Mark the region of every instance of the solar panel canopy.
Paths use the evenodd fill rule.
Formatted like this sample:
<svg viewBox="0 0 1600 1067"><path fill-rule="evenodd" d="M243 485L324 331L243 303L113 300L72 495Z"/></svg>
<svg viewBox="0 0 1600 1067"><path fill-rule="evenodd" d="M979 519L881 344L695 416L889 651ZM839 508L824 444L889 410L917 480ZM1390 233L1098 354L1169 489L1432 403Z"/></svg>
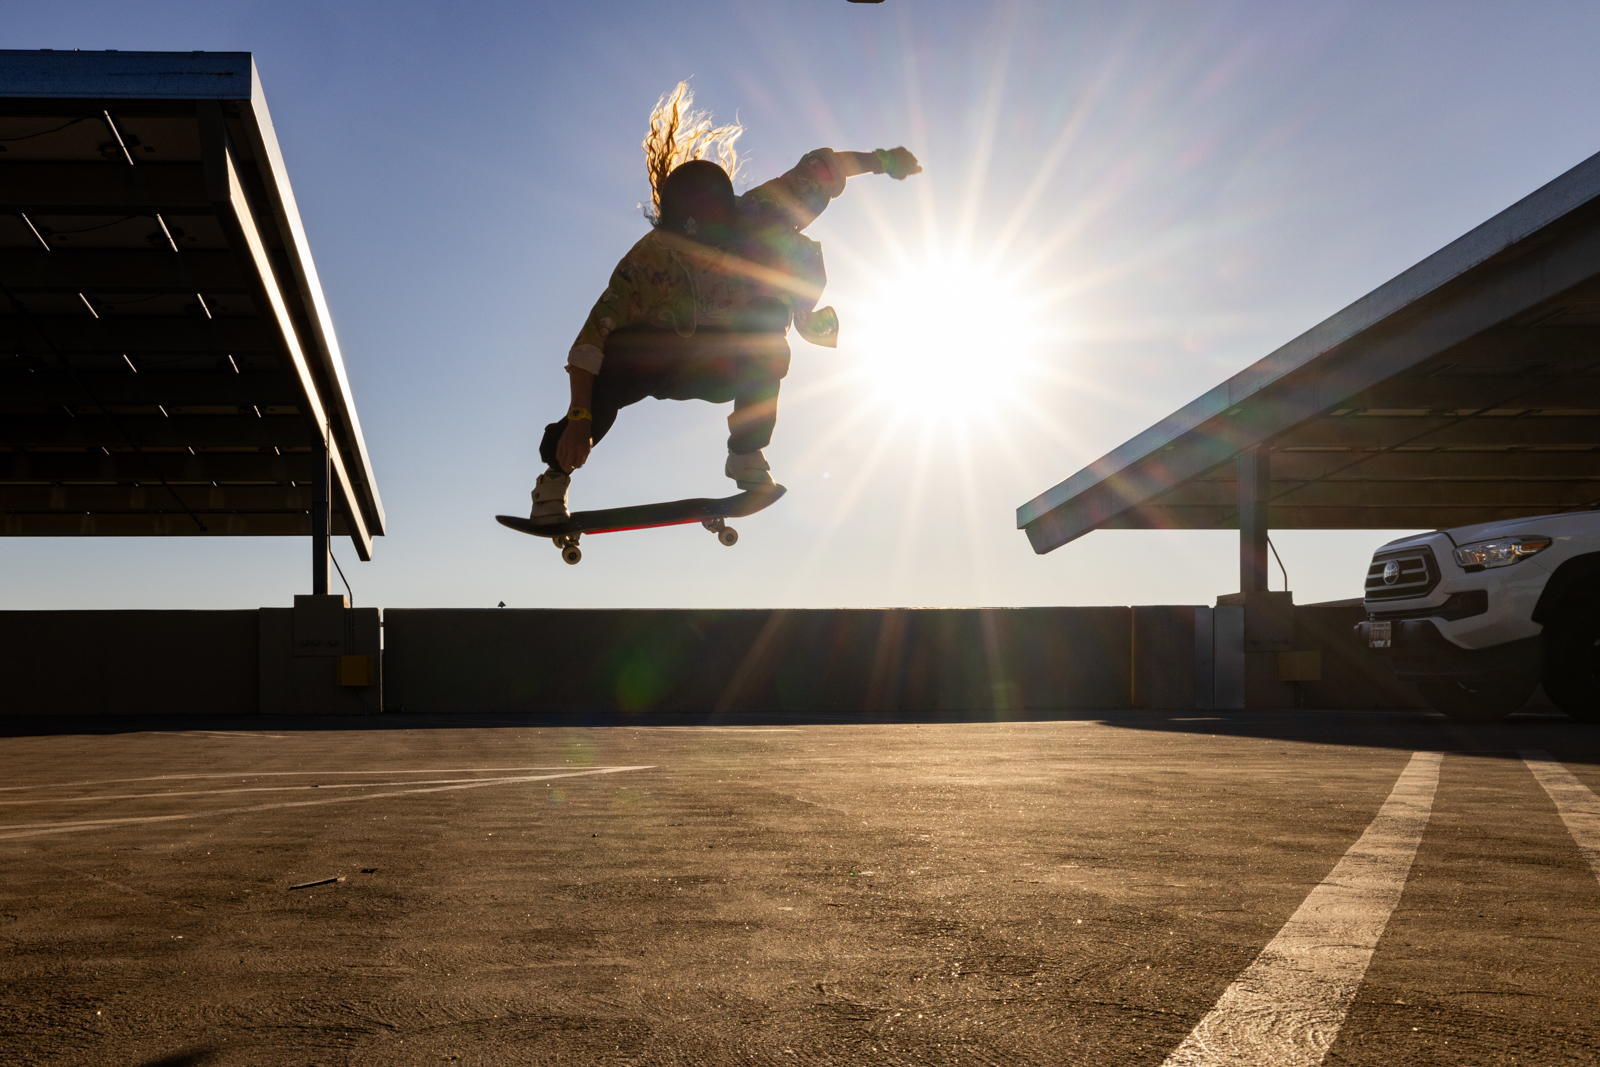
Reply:
<svg viewBox="0 0 1600 1067"><path fill-rule="evenodd" d="M8 536L203 535L311 535L319 478L328 478L332 533L349 536L363 560L384 530L384 516L339 346L250 53L191 53L0 51L0 513L0 529Z"/></svg>
<svg viewBox="0 0 1600 1067"><path fill-rule="evenodd" d="M1037 552L1047 552L1099 528L1233 529L1245 508L1249 525L1284 529L1436 529L1600 506L1600 156L1594 156L1018 509L1017 520Z"/></svg>

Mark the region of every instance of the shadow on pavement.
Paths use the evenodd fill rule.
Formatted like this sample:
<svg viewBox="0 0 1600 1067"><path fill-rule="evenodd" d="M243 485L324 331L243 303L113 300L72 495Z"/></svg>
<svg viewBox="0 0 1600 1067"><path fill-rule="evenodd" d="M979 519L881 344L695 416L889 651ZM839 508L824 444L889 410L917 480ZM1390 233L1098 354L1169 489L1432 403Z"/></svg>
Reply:
<svg viewBox="0 0 1600 1067"><path fill-rule="evenodd" d="M1519 750L1544 749L1559 753L1563 759L1600 763L1600 724L1581 723L1555 711L1523 711L1497 722L1473 723L1454 720L1430 710L1288 710L1274 711L1200 711L1107 716L1099 720L1108 727L1140 731L1252 738L1292 743L1427 751L1468 752L1482 756L1519 758Z"/></svg>
<svg viewBox="0 0 1600 1067"><path fill-rule="evenodd" d="M216 1050L202 1047L179 1051L167 1054L151 1060L142 1061L135 1067L197 1067L212 1060Z"/></svg>
<svg viewBox="0 0 1600 1067"><path fill-rule="evenodd" d="M1093 722L1115 729L1160 733L1259 738L1295 743L1416 750L1436 750L1513 756L1523 748L1559 749L1564 758L1600 759L1600 724L1581 723L1555 712L1528 711L1494 723L1463 723L1426 710L1151 711L1118 709L943 713L675 712L540 714L325 716L110 716L88 717L12 716L0 718L0 737L16 738L73 735L113 735L153 732L283 733L461 729L704 727L731 726L891 726L898 725Z"/></svg>

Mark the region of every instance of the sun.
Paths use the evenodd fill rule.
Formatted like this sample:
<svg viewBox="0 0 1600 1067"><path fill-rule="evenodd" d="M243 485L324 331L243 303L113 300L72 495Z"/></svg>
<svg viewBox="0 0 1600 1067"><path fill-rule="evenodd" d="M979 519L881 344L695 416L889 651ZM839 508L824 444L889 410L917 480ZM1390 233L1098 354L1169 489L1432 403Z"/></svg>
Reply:
<svg viewBox="0 0 1600 1067"><path fill-rule="evenodd" d="M1039 306L1020 281L959 260L931 259L907 264L893 274L882 277L851 312L848 350L856 361L855 370L874 398L901 415L943 421L990 413L1025 391L1037 365L1041 326Z"/></svg>

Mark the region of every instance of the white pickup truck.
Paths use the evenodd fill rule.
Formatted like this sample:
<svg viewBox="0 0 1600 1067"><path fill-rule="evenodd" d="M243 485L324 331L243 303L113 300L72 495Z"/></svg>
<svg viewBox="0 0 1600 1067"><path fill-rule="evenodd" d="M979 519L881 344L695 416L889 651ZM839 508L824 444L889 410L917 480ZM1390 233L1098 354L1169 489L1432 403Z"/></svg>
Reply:
<svg viewBox="0 0 1600 1067"><path fill-rule="evenodd" d="M1370 650L1387 657L1396 676L1414 682L1429 705L1454 718L1481 721L1504 717L1525 703L1541 681L1549 698L1572 718L1600 722L1600 512L1585 511L1475 525L1413 536L1390 542L1375 552L1366 579L1363 600L1369 619L1356 627L1357 636Z"/></svg>

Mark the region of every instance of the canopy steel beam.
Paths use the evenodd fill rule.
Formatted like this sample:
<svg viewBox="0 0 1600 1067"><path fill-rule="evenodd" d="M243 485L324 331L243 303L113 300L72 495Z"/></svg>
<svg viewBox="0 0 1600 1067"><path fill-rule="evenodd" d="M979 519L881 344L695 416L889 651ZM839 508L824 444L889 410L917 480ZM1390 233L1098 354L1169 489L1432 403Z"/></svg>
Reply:
<svg viewBox="0 0 1600 1067"><path fill-rule="evenodd" d="M174 252L169 249L26 249L0 248L0 275L12 291L22 294L58 292L100 294L185 293L245 294L251 291L254 283L233 252L227 250L191 249Z"/></svg>
<svg viewBox="0 0 1600 1067"><path fill-rule="evenodd" d="M240 110L239 116L262 148L256 161L260 178L275 217L281 221L288 270L302 299L311 352L323 372L329 388L328 405L349 447L348 463L353 477L365 491L361 501L350 500L351 506L364 506L369 509L362 517L362 529L382 533L385 519L342 355L315 264L307 250L309 246L295 199L289 184L277 138L263 102L252 97L251 106Z"/></svg>
<svg viewBox="0 0 1600 1067"><path fill-rule="evenodd" d="M16 448L68 447L204 448L208 447L299 448L317 444L315 429L302 418L291 416L257 418L250 416L187 416L167 418L156 416L10 416L0 421L0 446Z"/></svg>
<svg viewBox="0 0 1600 1067"><path fill-rule="evenodd" d="M1563 480L1600 478L1600 451L1559 451L1475 452L1416 452L1392 451L1372 454L1355 467L1349 465L1354 453L1347 451L1314 453L1273 451L1274 484L1278 486L1305 481L1415 481L1458 480L1483 481L1552 479ZM1190 481L1190 485L1205 485L1210 475Z"/></svg>
<svg viewBox="0 0 1600 1067"><path fill-rule="evenodd" d="M200 529L184 511L152 511L75 514L6 512L0 515L0 534L7 536L51 537L78 536L309 536L313 524L309 512L248 513L244 512L197 512L205 521L205 530ZM342 515L335 514L332 533L336 536L348 536Z"/></svg>
<svg viewBox="0 0 1600 1067"><path fill-rule="evenodd" d="M1355 412L1386 410L1434 412L1467 412L1500 406L1511 395L1515 395L1515 406L1522 409L1600 409L1600 375L1519 377L1510 382L1504 377L1407 377L1392 379L1348 398L1341 405Z"/></svg>
<svg viewBox="0 0 1600 1067"><path fill-rule="evenodd" d="M165 486L154 482L140 486L103 485L37 486L0 485L0 511L21 511L37 513L134 511L153 510L186 513L186 509L196 513L310 511L315 505L313 484L260 486L196 485L169 482Z"/></svg>
<svg viewBox="0 0 1600 1067"><path fill-rule="evenodd" d="M1270 490L1270 451L1264 447L1258 446L1241 451L1236 460L1236 505L1238 526L1240 531L1239 556L1240 592L1264 591L1268 589L1269 510L1268 501Z"/></svg>
<svg viewBox="0 0 1600 1067"><path fill-rule="evenodd" d="M331 525L331 449L324 449L315 465L311 496L312 594L319 596L327 596L329 588L329 573Z"/></svg>
<svg viewBox="0 0 1600 1067"><path fill-rule="evenodd" d="M282 454L266 451L231 453L145 452L121 451L108 453L98 450L79 452L33 452L0 451L0 484L98 482L159 484L163 480L170 482L268 482L286 484L292 481L308 483L313 479L315 458L311 450Z"/></svg>
<svg viewBox="0 0 1600 1067"><path fill-rule="evenodd" d="M1548 507L1552 512L1580 507L1600 498L1600 479L1567 479L1555 480L1501 481L1478 480L1440 481L1361 481L1346 485L1329 482L1287 483L1274 482L1263 490L1265 505L1273 516L1283 507L1394 507L1465 506L1476 499L1495 507ZM1242 482L1197 481L1172 489L1133 510L1150 513L1199 509L1227 516L1217 528L1233 528L1239 525L1240 504L1248 498Z"/></svg>
<svg viewBox="0 0 1600 1067"><path fill-rule="evenodd" d="M231 352L237 360L248 354L271 355L275 365L279 358L264 321L255 317L226 317L217 319L128 316L118 316L110 323L99 322L85 312L71 316L34 314L29 316L35 329L49 339L49 343L69 357L105 355L117 361L124 352L135 357L177 355L213 355L220 362ZM44 356L52 352L32 328L24 333L19 315L0 314L0 335L17 346L13 351Z"/></svg>
<svg viewBox="0 0 1600 1067"><path fill-rule="evenodd" d="M1580 509L1545 503L1532 510L1523 506L1506 506L1489 503L1462 503L1454 506L1398 504L1392 507L1367 507L1343 504L1333 507L1268 507L1270 529L1369 529L1373 530L1438 529ZM1178 509L1143 508L1127 511L1100 525L1100 529L1236 529L1237 508L1229 507ZM1600 502L1599 490L1583 509Z"/></svg>
<svg viewBox="0 0 1600 1067"><path fill-rule="evenodd" d="M307 359L264 240L249 207L219 106L207 100L198 107L208 193L217 207L231 245L251 260L259 283L256 294L276 324L282 346L299 381L311 424L328 449L331 465L330 478L351 531L351 537L359 557L364 561L371 559L372 541L340 448L329 432L331 422Z"/></svg>
<svg viewBox="0 0 1600 1067"><path fill-rule="evenodd" d="M1505 417L1486 415L1467 417L1413 417L1347 416L1339 418L1319 418L1304 423L1275 440L1277 447L1334 447L1354 449L1384 449L1402 446L1437 448L1484 448L1572 446L1600 447L1600 418L1511 414Z"/></svg>
<svg viewBox="0 0 1600 1067"><path fill-rule="evenodd" d="M33 371L0 372L0 411L34 405L79 407L92 404L121 405L157 404L169 407L230 403L243 407L248 415L251 407L276 407L297 405L300 396L280 373L257 371L223 375L211 372L147 370L135 372L120 356L110 370L63 370L47 367Z"/></svg>
<svg viewBox="0 0 1600 1067"><path fill-rule="evenodd" d="M207 195L203 170L195 164L166 164L142 162L134 167L105 163L25 163L7 163L4 184L0 188L0 212L15 213L94 215L130 215L162 213L209 214L215 209Z"/></svg>

